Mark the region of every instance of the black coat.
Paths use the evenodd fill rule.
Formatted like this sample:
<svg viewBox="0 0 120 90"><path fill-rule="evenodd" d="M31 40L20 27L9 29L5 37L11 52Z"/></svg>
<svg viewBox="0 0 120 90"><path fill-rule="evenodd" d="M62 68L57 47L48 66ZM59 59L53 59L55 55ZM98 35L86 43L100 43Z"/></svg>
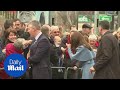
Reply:
<svg viewBox="0 0 120 90"><path fill-rule="evenodd" d="M96 71L94 77L94 79L120 79L120 66L119 51L119 45L117 39L116 40L115 36L111 35L113 34L111 33L109 31L105 33L102 37L100 42L100 46L98 47L97 56L96 54L96 59L94 67Z"/></svg>
<svg viewBox="0 0 120 90"><path fill-rule="evenodd" d="M5 55L2 51L2 48L0 46L0 62L1 62L5 59Z"/></svg>
<svg viewBox="0 0 120 90"><path fill-rule="evenodd" d="M18 38L24 38L25 40L29 40L30 38L30 34L29 33L24 31L25 30L19 30L18 32L17 30ZM29 51L29 47L28 47L23 50L24 54L24 56L27 60L27 54Z"/></svg>
<svg viewBox="0 0 120 90"><path fill-rule="evenodd" d="M36 42L37 43L33 43L30 48L30 58L28 58L29 61L32 65L32 73L33 79L51 79L51 74L52 76L51 71L50 56L50 44L48 38L44 35L42 34L38 39Z"/></svg>

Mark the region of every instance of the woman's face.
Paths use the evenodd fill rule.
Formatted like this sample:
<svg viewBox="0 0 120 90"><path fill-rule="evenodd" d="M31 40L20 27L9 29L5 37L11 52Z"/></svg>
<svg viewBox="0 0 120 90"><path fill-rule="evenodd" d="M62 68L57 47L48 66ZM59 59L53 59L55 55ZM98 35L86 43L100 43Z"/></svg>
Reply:
<svg viewBox="0 0 120 90"><path fill-rule="evenodd" d="M118 40L120 40L120 32L117 33Z"/></svg>
<svg viewBox="0 0 120 90"><path fill-rule="evenodd" d="M89 40L89 43L91 47L95 47L96 40Z"/></svg>
<svg viewBox="0 0 120 90"><path fill-rule="evenodd" d="M58 45L58 47L61 43L61 38L59 36L55 36L54 39L55 46L56 45Z"/></svg>
<svg viewBox="0 0 120 90"><path fill-rule="evenodd" d="M55 36L60 36L60 32L59 29L57 29L53 31L52 35Z"/></svg>
<svg viewBox="0 0 120 90"><path fill-rule="evenodd" d="M16 37L15 33L11 32L10 33L8 37L8 40L12 41L10 42L15 42L16 38L17 40L17 35Z"/></svg>

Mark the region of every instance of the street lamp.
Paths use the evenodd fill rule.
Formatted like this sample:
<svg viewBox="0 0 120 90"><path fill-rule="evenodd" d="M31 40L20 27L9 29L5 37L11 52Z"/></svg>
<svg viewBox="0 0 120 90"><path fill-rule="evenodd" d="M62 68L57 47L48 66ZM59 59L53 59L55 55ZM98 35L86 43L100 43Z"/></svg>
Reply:
<svg viewBox="0 0 120 90"><path fill-rule="evenodd" d="M99 17L99 11L95 11L94 14L95 18L94 16L94 33L97 34L98 34L98 29Z"/></svg>

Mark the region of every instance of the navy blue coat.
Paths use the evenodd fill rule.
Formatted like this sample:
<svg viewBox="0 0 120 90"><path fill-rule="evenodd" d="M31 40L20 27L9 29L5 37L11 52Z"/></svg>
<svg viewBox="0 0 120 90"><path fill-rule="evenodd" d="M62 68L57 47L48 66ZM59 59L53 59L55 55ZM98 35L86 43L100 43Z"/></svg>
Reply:
<svg viewBox="0 0 120 90"><path fill-rule="evenodd" d="M51 79L52 76L50 75L52 75L51 72L50 55L50 43L48 39L45 35L41 34L37 41L31 45L30 50L30 57L28 59L29 61L32 65L32 75L33 79Z"/></svg>

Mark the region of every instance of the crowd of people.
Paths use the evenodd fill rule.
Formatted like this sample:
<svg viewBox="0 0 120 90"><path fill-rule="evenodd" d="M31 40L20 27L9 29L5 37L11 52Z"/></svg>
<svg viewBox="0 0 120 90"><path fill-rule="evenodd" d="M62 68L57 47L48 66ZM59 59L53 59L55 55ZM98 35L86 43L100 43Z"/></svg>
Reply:
<svg viewBox="0 0 120 90"><path fill-rule="evenodd" d="M119 46L120 40L120 29L114 32L110 32L110 26L108 21L101 21L99 24L99 31L100 35L99 36L91 32L92 27L88 24L83 24L82 29L81 31L78 31L75 25L72 25L69 30L69 32L64 32L62 27L56 26L51 26L47 24L43 25L41 25L38 21L34 20L29 22L30 23L25 23L21 22L18 18L13 20L7 20L4 24L4 28L0 27L0 68L4 68L4 62L5 58L11 54L16 53L24 55L29 66L26 72L23 76L19 77L19 79L64 79L65 74L67 67L71 67L73 68L69 70L67 74L67 78L70 79L120 79L120 50ZM0 70L0 79L17 79L6 74L5 70ZM51 68L54 67L65 67L65 69L61 68Z"/></svg>

